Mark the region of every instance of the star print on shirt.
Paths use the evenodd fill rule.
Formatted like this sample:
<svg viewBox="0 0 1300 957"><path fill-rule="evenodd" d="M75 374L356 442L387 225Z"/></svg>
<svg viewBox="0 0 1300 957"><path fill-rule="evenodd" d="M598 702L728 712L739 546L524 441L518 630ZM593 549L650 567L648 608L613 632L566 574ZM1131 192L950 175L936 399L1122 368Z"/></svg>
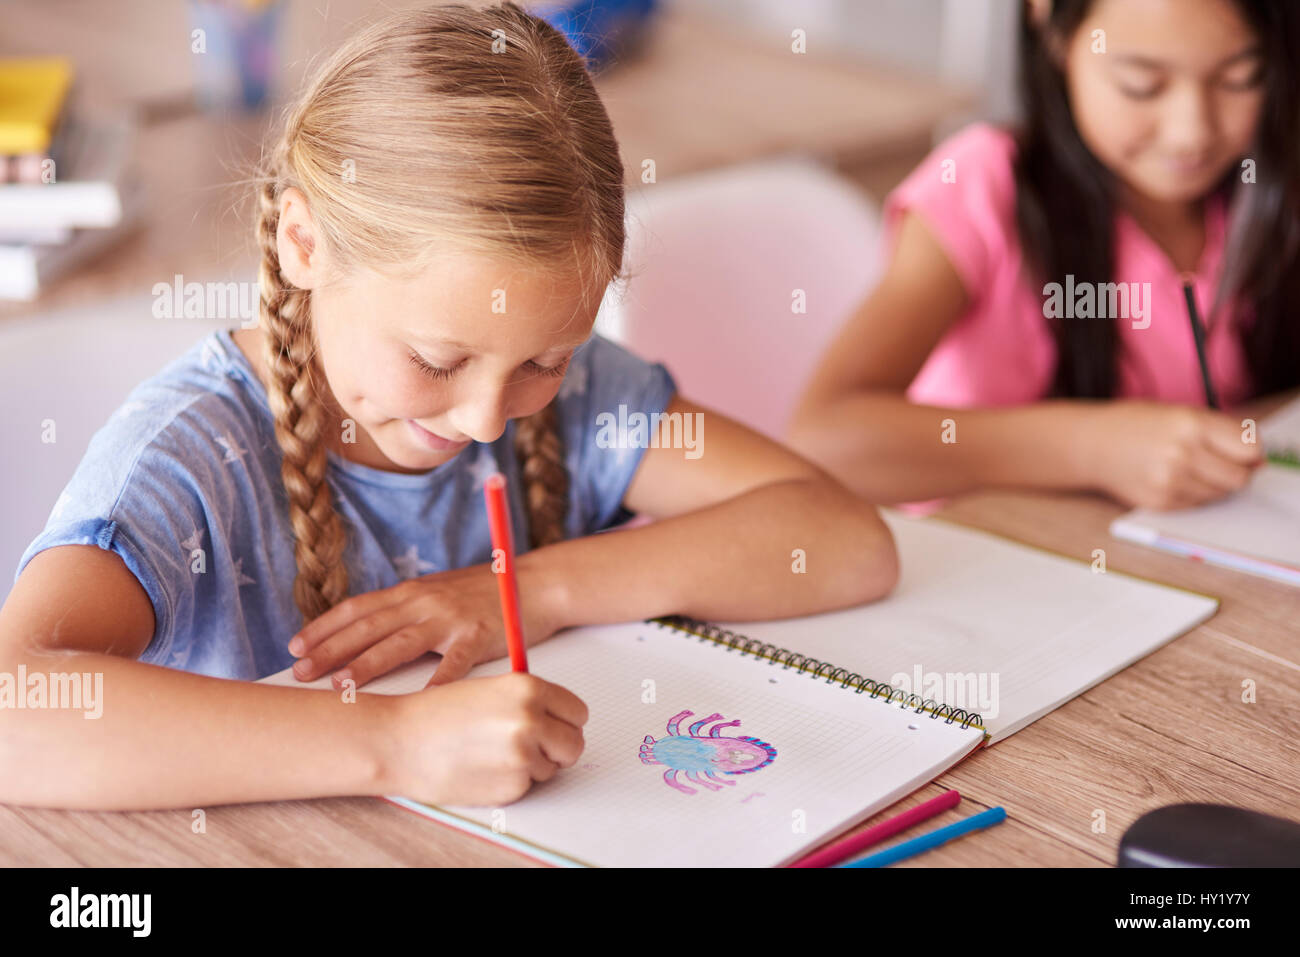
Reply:
<svg viewBox="0 0 1300 957"><path fill-rule="evenodd" d="M237 586L241 587L247 584L256 584L255 580L245 575L242 571L242 557L235 561L235 573Z"/></svg>
<svg viewBox="0 0 1300 957"><path fill-rule="evenodd" d="M477 490L482 489L487 479L493 474L501 470L493 456L482 445L475 445L475 458L468 471L473 478L473 487Z"/></svg>
<svg viewBox="0 0 1300 957"><path fill-rule="evenodd" d="M181 542L183 548L187 549L187 553L191 553L196 549L202 548L201 541L205 531L196 529L191 536Z"/></svg>
<svg viewBox="0 0 1300 957"><path fill-rule="evenodd" d="M389 556L399 575L404 580L414 578L426 572L435 570L436 566L429 561L419 558L417 545L409 545L405 554L398 556Z"/></svg>
<svg viewBox="0 0 1300 957"><path fill-rule="evenodd" d="M247 453L227 431L222 435L217 437L216 441L225 449L224 462L232 462L237 461Z"/></svg>

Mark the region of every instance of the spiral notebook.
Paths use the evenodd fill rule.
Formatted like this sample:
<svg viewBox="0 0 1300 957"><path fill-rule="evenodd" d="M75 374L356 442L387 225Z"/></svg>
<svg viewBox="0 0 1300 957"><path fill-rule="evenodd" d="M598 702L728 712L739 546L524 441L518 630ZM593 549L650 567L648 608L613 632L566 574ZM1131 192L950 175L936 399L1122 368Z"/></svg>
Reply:
<svg viewBox="0 0 1300 957"><path fill-rule="evenodd" d="M934 520L910 519L887 513L902 559L902 579L894 594L882 602L804 618L739 624L674 618L571 629L529 649L530 671L577 693L589 706L585 751L577 763L503 808L433 807L398 795L387 801L554 864L574 866L776 866L788 864L931 781L980 746L1005 737L1211 615L1215 600L1113 573L1093 574L1088 565ZM360 688L362 692L403 693L422 689L438 659L428 655ZM286 671L263 681L329 689L328 678L301 684ZM506 673L508 659L475 667L472 677Z"/></svg>

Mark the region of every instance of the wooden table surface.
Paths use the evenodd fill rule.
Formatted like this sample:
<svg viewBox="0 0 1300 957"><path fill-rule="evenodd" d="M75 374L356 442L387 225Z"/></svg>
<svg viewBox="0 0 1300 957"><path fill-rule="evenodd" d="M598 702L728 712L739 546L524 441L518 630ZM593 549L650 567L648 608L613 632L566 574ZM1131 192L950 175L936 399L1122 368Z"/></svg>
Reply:
<svg viewBox="0 0 1300 957"><path fill-rule="evenodd" d="M992 747L980 750L929 785L863 824L863 828L952 787L962 791L962 806L933 820L936 827L989 807L1003 805L1009 818L995 829L966 837L899 866L1113 866L1121 834L1140 814L1156 807L1179 802L1223 802L1295 818L1300 795L1300 590L1112 539L1106 527L1122 508L1099 497L990 491L957 498L937 517L983 529L1090 563L1093 549L1104 548L1108 568L1217 596L1221 609L1209 621ZM69 812L0 805L0 865L529 866L534 861L372 797L206 807L206 834L192 834L190 810L147 812ZM1256 702L1242 703L1245 680L1255 682Z"/></svg>

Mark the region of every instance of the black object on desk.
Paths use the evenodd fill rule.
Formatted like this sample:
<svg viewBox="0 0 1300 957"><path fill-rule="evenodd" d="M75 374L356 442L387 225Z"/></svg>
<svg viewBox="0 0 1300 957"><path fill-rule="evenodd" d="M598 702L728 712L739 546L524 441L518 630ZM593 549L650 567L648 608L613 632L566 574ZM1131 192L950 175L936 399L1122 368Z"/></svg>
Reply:
<svg viewBox="0 0 1300 957"><path fill-rule="evenodd" d="M1142 816L1129 827L1121 839L1118 858L1119 867L1300 867L1300 823L1242 808L1210 804L1180 804L1157 809Z"/></svg>

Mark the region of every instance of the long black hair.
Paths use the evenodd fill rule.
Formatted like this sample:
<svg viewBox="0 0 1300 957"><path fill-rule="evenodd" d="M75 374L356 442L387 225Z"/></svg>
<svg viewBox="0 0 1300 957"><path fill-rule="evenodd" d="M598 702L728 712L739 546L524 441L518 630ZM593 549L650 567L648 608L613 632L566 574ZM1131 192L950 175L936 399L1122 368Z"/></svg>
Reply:
<svg viewBox="0 0 1300 957"><path fill-rule="evenodd" d="M1255 310L1254 322L1238 329L1257 395L1300 384L1300 171L1300 67L1293 59L1300 48L1300 4L1289 0L1233 0L1259 41L1264 61L1265 100L1250 158L1255 160L1256 182L1243 185L1238 168L1230 168L1213 191L1230 203L1232 223L1216 308L1230 301ZM1018 229L1028 268L1042 281L1058 281L1073 273L1076 282L1114 282L1113 226L1116 204L1115 179L1083 143L1071 113L1064 76L1050 53L1049 38L1069 39L1086 15L1094 0L1055 0L1043 27L1033 24L1027 8L1022 11L1019 66L1021 97L1025 115L1015 168ZM1083 322L1054 321L1053 330L1059 350L1052 393L1061 397L1108 398L1116 394L1119 335L1114 317Z"/></svg>

